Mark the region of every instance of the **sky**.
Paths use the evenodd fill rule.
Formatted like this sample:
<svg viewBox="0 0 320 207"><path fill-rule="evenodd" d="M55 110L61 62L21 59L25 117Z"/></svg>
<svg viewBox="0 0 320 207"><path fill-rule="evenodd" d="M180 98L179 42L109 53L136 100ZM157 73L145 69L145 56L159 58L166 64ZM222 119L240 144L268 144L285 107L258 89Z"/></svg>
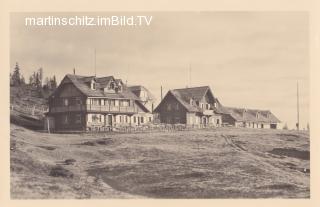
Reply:
<svg viewBox="0 0 320 207"><path fill-rule="evenodd" d="M297 121L297 81L299 82L300 126L304 129L309 121L309 19L307 12L243 12L229 11L227 12L140 12L132 13L126 12L108 13L12 13L10 24L10 72L18 61L22 73L26 79L38 68L43 67L45 77L56 75L58 82L68 73L73 73L73 67L78 75L94 75L94 50L96 50L96 70L97 76L107 76L112 75L131 85L144 85L155 95L159 104L161 85L165 94L170 89L209 85L215 95L223 105L236 107L271 110L283 123L287 123L292 129ZM121 15L125 16L136 15L152 15L152 20L150 26L133 27L129 26L114 27L82 26L25 26L24 17L44 17L49 16L100 16Z"/></svg>

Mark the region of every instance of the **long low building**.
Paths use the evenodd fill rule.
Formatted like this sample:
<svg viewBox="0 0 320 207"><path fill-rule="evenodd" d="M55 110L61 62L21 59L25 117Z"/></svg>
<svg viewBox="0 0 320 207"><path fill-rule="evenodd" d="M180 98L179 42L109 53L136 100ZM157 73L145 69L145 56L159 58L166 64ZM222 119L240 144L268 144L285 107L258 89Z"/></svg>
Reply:
<svg viewBox="0 0 320 207"><path fill-rule="evenodd" d="M269 110L245 109L247 108L226 107L221 105L219 101L216 102L218 103L217 112L222 115L222 123L225 125L229 125L237 127L256 128L277 129L279 129L281 121Z"/></svg>

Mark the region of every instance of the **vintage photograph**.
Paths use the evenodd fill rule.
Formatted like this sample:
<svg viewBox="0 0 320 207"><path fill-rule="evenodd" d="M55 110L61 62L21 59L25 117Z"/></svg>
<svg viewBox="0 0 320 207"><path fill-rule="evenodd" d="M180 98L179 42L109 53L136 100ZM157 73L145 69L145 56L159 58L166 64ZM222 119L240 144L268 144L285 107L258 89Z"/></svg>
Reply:
<svg viewBox="0 0 320 207"><path fill-rule="evenodd" d="M110 12L30 13L14 12L10 14L10 75L10 90L10 199L169 199L302 198L310 198L309 71L309 13L294 11L221 11L157 12Z"/></svg>

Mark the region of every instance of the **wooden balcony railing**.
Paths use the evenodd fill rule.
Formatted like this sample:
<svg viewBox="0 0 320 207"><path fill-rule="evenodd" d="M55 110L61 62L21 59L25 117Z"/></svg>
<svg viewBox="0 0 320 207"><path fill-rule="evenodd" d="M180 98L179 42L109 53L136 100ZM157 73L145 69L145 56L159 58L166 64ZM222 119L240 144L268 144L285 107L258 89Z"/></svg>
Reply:
<svg viewBox="0 0 320 207"><path fill-rule="evenodd" d="M135 107L131 106L120 106L102 105L91 105L87 104L89 105L84 105L56 106L50 108L50 112L54 112L52 113L59 112L74 112L79 111L98 112L112 112L131 113L135 113L136 111Z"/></svg>

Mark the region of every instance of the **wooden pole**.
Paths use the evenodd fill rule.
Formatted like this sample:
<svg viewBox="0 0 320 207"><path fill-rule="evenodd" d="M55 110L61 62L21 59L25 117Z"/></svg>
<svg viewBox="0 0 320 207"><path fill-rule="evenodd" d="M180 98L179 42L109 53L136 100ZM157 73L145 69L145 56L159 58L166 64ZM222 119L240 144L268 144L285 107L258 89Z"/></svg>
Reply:
<svg viewBox="0 0 320 207"><path fill-rule="evenodd" d="M299 114L300 116L299 111L299 84L297 81L297 130L301 129L300 128L299 124L300 126L300 119Z"/></svg>
<svg viewBox="0 0 320 207"><path fill-rule="evenodd" d="M161 85L161 102L163 98L163 90Z"/></svg>
<svg viewBox="0 0 320 207"><path fill-rule="evenodd" d="M96 77L96 49L94 49L94 73Z"/></svg>
<svg viewBox="0 0 320 207"><path fill-rule="evenodd" d="M48 132L50 135L50 124L49 121L50 123L50 118L48 116L47 118L47 122Z"/></svg>

